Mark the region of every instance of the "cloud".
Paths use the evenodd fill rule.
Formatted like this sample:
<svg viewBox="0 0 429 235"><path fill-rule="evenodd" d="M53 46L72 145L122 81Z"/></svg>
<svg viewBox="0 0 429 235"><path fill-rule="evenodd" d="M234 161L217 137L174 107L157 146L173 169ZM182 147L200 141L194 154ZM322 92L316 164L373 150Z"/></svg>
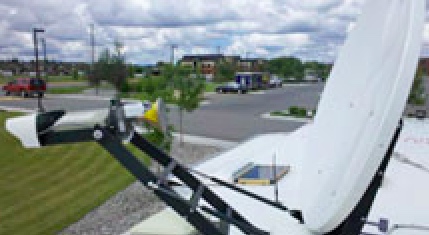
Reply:
<svg viewBox="0 0 429 235"><path fill-rule="evenodd" d="M178 1L170 0L113 0L109 1L99 0L40 0L36 1L18 0L1 0L0 5L0 37L0 58L9 58L32 59L32 50L33 46L31 30L35 27L43 27L47 32L38 36L47 38L48 57L66 61L89 61L90 55L89 34L90 24L95 24L96 51L100 52L105 47L112 47L115 40L123 41L128 61L141 64L155 63L159 60L170 60L170 44L177 44L176 59L185 54L198 53L216 53L218 46L223 53L248 56L270 58L280 56L297 56L305 60L333 61L348 32L362 9L363 0L266 0L262 1L246 0L223 0L213 1L191 0ZM429 41L429 28L425 27L426 41Z"/></svg>

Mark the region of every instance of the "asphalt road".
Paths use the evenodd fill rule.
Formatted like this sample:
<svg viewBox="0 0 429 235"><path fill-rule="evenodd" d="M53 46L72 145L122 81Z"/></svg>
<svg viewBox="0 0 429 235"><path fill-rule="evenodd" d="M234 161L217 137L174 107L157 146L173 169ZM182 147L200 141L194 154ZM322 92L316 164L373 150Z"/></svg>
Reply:
<svg viewBox="0 0 429 235"><path fill-rule="evenodd" d="M287 132L292 131L301 126L303 123L289 121L269 120L261 118L262 114L272 111L286 109L292 105L304 106L310 108L315 108L319 99L319 95L323 89L323 84L301 86L290 86L278 89L264 91L264 94L246 94L242 95L230 94L226 95L214 94L209 97L209 104L205 105L191 113L185 113L183 119L183 132L194 135L237 141L241 141L250 138L254 135L273 132ZM179 117L177 109L171 109L170 114L170 119L178 132L179 129Z"/></svg>
<svg viewBox="0 0 429 235"><path fill-rule="evenodd" d="M42 100L43 107L47 110L54 110L63 109L72 111L75 110L89 110L99 108L108 107L109 103L109 100L94 99L88 98L66 98L66 96L62 97L61 95L46 95ZM0 106L7 107L13 107L25 109L30 110L37 110L38 104L37 98L24 98L11 96L7 97L0 93Z"/></svg>
<svg viewBox="0 0 429 235"><path fill-rule="evenodd" d="M309 84L307 85L289 85L282 88L274 89L248 94L211 94L207 95L208 99L200 108L191 113L184 113L183 122L183 132L187 134L236 141L241 141L250 138L254 135L273 132L287 132L292 131L301 126L302 123L290 121L269 120L261 118L261 114L276 110L286 109L292 105L305 106L309 108L315 108L319 99L319 95L323 89L323 84ZM69 110L89 110L99 108L108 107L109 103L108 99L94 99L90 97L74 98L62 96L48 96L43 99L43 104L46 110L62 109ZM25 109L37 109L37 98L32 98L25 99L19 98L6 98L0 94L0 106L24 108ZM169 115L170 122L175 126L175 130L179 131L179 117L177 108L171 107Z"/></svg>

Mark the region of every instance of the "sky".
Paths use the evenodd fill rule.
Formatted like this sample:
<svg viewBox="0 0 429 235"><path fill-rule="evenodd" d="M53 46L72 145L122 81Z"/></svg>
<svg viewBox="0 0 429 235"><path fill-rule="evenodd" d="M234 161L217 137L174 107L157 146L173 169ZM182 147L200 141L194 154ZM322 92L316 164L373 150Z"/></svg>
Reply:
<svg viewBox="0 0 429 235"><path fill-rule="evenodd" d="M152 64L158 61L169 61L171 56L171 45L176 44L175 59L180 58L185 54L208 54L220 52L227 55L238 55L249 58L273 58L283 56L295 56L305 61L316 60L322 62L333 62L347 34L352 28L356 18L360 14L364 0L219 0L212 1L202 0L41 0L34 1L21 0L0 0L0 59L17 58L21 60L30 60L34 58L32 28L44 28L45 32L38 37L45 37L48 59L63 61L72 61L89 62L91 57L90 40L90 25L95 24L96 55L104 48L112 48L115 40L121 41L124 45L124 51L128 62L136 64ZM425 40L421 56L429 56L429 23L424 32Z"/></svg>

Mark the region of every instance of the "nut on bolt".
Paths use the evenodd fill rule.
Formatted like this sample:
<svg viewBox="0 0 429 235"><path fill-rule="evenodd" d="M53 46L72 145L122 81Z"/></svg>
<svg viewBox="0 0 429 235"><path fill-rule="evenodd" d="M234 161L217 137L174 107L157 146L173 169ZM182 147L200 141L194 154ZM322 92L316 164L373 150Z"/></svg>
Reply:
<svg viewBox="0 0 429 235"><path fill-rule="evenodd" d="M101 131L102 130L96 129L93 134L94 139L99 140L101 140L103 137L103 132Z"/></svg>

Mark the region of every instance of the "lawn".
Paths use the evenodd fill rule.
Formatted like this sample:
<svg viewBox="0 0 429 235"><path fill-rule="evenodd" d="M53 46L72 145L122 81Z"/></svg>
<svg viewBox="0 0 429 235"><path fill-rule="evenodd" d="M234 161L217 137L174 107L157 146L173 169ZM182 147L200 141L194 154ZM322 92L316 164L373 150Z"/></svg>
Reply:
<svg viewBox="0 0 429 235"><path fill-rule="evenodd" d="M283 116L290 117L305 118L309 118L314 117L314 116L316 113L316 109L313 109L315 110L305 108L305 107L292 106L285 110L279 110L270 112L270 115L273 116Z"/></svg>
<svg viewBox="0 0 429 235"><path fill-rule="evenodd" d="M206 82L205 87L205 92L214 92L217 86L221 84L220 83Z"/></svg>
<svg viewBox="0 0 429 235"><path fill-rule="evenodd" d="M53 87L49 88L46 92L49 94L76 94L81 93L85 90L91 88L87 86L72 86L70 87Z"/></svg>
<svg viewBox="0 0 429 235"><path fill-rule="evenodd" d="M130 184L134 179L129 173L106 152L95 143L84 143L50 147L39 149L23 149L15 138L8 134L4 129L5 118L18 115L0 111L0 234L4 235L51 234L56 234L64 228L77 220L101 204L116 193Z"/></svg>

